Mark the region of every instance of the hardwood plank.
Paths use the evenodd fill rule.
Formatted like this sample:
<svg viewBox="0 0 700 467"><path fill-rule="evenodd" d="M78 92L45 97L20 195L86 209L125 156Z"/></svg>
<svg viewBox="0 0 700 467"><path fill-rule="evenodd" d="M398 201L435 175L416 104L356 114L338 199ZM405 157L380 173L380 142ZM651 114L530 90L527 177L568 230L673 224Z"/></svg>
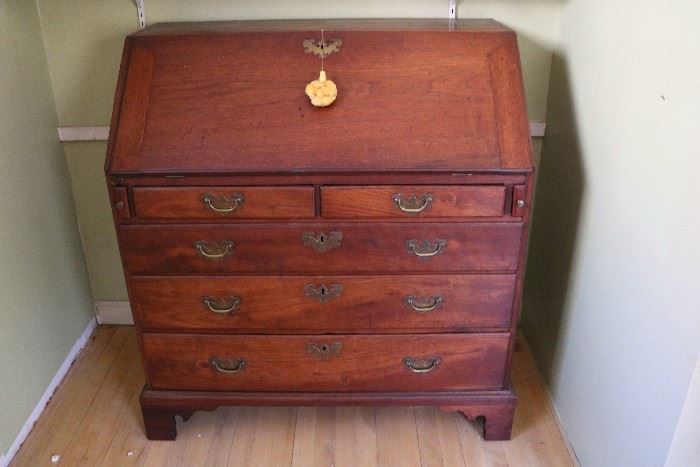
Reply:
<svg viewBox="0 0 700 467"><path fill-rule="evenodd" d="M326 466L335 464L336 416L334 408L318 407L304 407L298 409L292 463L294 467Z"/></svg>
<svg viewBox="0 0 700 467"><path fill-rule="evenodd" d="M297 409L292 407L265 407L258 410L251 456L252 465L273 466L291 465L293 452L294 436L296 421ZM233 464L229 461L229 465L238 465Z"/></svg>
<svg viewBox="0 0 700 467"><path fill-rule="evenodd" d="M370 467L378 465L377 454L376 409L372 407L337 407L336 412L335 453L335 467Z"/></svg>
<svg viewBox="0 0 700 467"><path fill-rule="evenodd" d="M66 466L82 464L96 465L100 463L109 447L116 433L120 432L119 426L125 417L133 417L129 404L129 396L137 385L143 381L141 366L134 333L129 333L100 389L87 407L88 413L82 423L75 427L66 454L61 457ZM99 416L89 416L95 413Z"/></svg>
<svg viewBox="0 0 700 467"><path fill-rule="evenodd" d="M451 413L447 413L433 407L415 407L415 414L421 462L422 467L433 466L457 467L466 465L463 458L460 440Z"/></svg>
<svg viewBox="0 0 700 467"><path fill-rule="evenodd" d="M105 381L110 368L115 361L129 334L134 332L129 329L111 326L99 326L91 341L76 360L15 458L14 465L42 465L50 462L51 456L55 454L61 455L72 439L74 427L80 426L84 418L89 415L87 403L94 398ZM24 448L32 445L31 449Z"/></svg>
<svg viewBox="0 0 700 467"><path fill-rule="evenodd" d="M513 430L514 436L511 443L504 445L507 458L511 464L516 463L524 465L554 465L561 466L576 465L577 461L570 451L559 428L542 379L537 370L535 362L523 336L518 335L515 350L513 355L514 367L512 374L513 381L517 389L520 400L528 403L519 403L517 407Z"/></svg>
<svg viewBox="0 0 700 467"><path fill-rule="evenodd" d="M383 407L376 409L377 451L377 464L381 466L396 466L409 467L422 465L420 456L414 411L413 407Z"/></svg>

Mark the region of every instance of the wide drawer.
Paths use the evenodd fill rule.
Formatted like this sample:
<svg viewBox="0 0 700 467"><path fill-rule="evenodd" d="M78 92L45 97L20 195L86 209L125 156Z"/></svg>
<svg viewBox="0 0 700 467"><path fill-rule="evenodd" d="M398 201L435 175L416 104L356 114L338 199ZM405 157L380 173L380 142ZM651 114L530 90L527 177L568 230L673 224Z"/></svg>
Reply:
<svg viewBox="0 0 700 467"><path fill-rule="evenodd" d="M145 366L149 385L153 389L204 390L311 391L473 390L501 388L504 380L509 333L493 334L455 334L346 336L267 336L249 335L241 336L146 334L142 335Z"/></svg>
<svg viewBox="0 0 700 467"><path fill-rule="evenodd" d="M348 272L384 272L513 271L517 268L522 223L386 223L382 224L344 223L291 223L293 224L200 225L120 226L120 242L126 266L131 273L193 273L258 272L317 272L326 274Z"/></svg>
<svg viewBox="0 0 700 467"><path fill-rule="evenodd" d="M314 217L314 188L305 186L290 187L160 187L156 188L138 187L133 189L134 204L136 216L145 219L273 219L306 218Z"/></svg>
<svg viewBox="0 0 700 467"><path fill-rule="evenodd" d="M498 217L504 215L505 193L505 186L376 186L370 187L340 186L338 187L321 187L321 196L322 216L328 218L404 218L419 217L423 218L456 217Z"/></svg>
<svg viewBox="0 0 700 467"><path fill-rule="evenodd" d="M322 276L155 277L141 276L132 277L130 285L133 312L142 328L148 331L231 333L328 332L340 333L357 332L450 332L509 327L514 289L514 275L412 275L406 276Z"/></svg>

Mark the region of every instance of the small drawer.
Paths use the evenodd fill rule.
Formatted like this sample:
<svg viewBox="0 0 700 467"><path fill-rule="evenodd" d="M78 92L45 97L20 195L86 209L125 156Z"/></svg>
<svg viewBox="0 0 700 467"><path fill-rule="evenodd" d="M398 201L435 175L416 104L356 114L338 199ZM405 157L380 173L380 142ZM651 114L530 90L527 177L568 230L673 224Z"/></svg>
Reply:
<svg viewBox="0 0 700 467"><path fill-rule="evenodd" d="M144 359L149 386L153 389L249 391L361 391L478 390L499 389L503 387L509 338L509 333L479 334L374 335L330 335L272 336L250 335L238 336L152 334L142 334Z"/></svg>
<svg viewBox="0 0 700 467"><path fill-rule="evenodd" d="M475 272L480 271L509 272L517 269L522 223L418 223L414 222L374 223L350 223L229 224L169 225L129 225L120 227L120 243L126 267L133 274L217 273L290 272L325 274L362 273L378 272L382 273Z"/></svg>
<svg viewBox="0 0 700 467"><path fill-rule="evenodd" d="M134 315L143 330L160 332L231 333L299 333L332 332L337 334L367 332L459 332L477 330L507 329L510 325L514 288L514 275L487 275L336 276L252 276L166 277L132 276L130 286Z"/></svg>
<svg viewBox="0 0 700 467"><path fill-rule="evenodd" d="M314 217L314 187L182 187L134 188L133 193L136 216L145 219L281 219Z"/></svg>
<svg viewBox="0 0 700 467"><path fill-rule="evenodd" d="M505 186L378 186L368 187L340 186L338 187L321 187L321 196L322 216L328 218L401 218L430 217L434 218L467 217L499 217L504 215L505 193Z"/></svg>

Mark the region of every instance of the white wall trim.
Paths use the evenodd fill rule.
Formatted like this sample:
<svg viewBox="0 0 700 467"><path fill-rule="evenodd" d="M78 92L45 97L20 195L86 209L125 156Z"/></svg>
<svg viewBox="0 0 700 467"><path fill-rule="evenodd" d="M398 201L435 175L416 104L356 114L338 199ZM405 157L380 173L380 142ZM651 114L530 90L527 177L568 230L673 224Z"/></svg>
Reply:
<svg viewBox="0 0 700 467"><path fill-rule="evenodd" d="M95 304L96 316L98 324L125 325L132 325L134 324L129 301L96 301Z"/></svg>
<svg viewBox="0 0 700 467"><path fill-rule="evenodd" d="M63 142L86 141L105 141L108 139L109 131L109 127L59 127L58 130L59 140ZM546 130L546 122L538 121L531 121L530 124L531 137L544 137Z"/></svg>
<svg viewBox="0 0 700 467"><path fill-rule="evenodd" d="M0 456L0 467L7 467L29 434L34 425L42 413L56 390L80 352L88 342L96 327L97 323L95 318L91 318L84 330L72 347L43 394L18 434L13 443L5 454Z"/></svg>
<svg viewBox="0 0 700 467"><path fill-rule="evenodd" d="M109 131L109 127L60 127L58 130L59 140L63 142L78 141L104 141L108 139Z"/></svg>

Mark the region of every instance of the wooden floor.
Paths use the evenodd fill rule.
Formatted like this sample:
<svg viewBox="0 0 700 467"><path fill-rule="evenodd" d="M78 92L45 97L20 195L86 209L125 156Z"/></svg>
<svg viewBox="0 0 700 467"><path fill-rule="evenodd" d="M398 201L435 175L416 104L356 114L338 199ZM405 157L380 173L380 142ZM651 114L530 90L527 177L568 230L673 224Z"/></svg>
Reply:
<svg viewBox="0 0 700 467"><path fill-rule="evenodd" d="M470 422L457 413L446 413L431 407L399 408L284 408L236 407L196 413L186 424L179 421L177 441L146 441L137 400L144 380L133 328L126 326L102 326L97 329L91 341L76 361L10 466L124 466L131 465L154 466L363 466L560 466L575 465L556 423L532 358L523 339L518 342L514 363L513 380L519 400L511 442L483 442L479 424ZM54 455L61 456L55 464L51 460Z"/></svg>

